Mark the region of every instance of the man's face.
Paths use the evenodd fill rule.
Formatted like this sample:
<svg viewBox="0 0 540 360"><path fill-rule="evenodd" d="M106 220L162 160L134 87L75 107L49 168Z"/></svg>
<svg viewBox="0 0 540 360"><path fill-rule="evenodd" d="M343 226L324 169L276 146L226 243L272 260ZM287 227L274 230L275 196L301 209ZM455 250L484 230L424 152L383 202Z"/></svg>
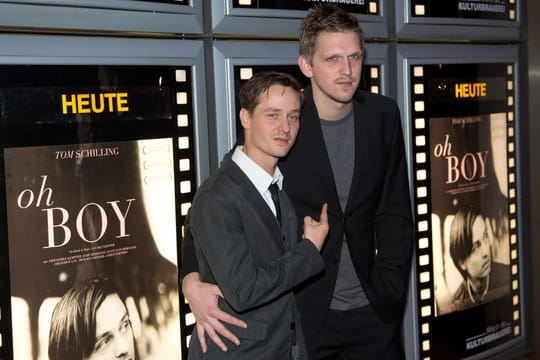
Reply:
<svg viewBox="0 0 540 360"><path fill-rule="evenodd" d="M353 31L346 31L344 32L324 32L319 35L315 43L313 54L311 59L307 59L301 56L299 60L299 64L302 71L305 75L311 79L311 83L313 88L314 98L319 99L318 108L321 102L326 103L337 103L346 104L351 102L354 94L358 87L361 75L362 59L362 51L358 34Z"/></svg>
<svg viewBox="0 0 540 360"><path fill-rule="evenodd" d="M248 156L264 169L271 173L280 158L285 156L291 148L296 138L299 127L299 118L301 107L300 95L292 88L279 85L271 85L266 92L262 93L258 96L258 103L251 113L245 109L241 109L240 116L245 132L244 150Z"/></svg>
<svg viewBox="0 0 540 360"><path fill-rule="evenodd" d="M472 233L472 244L473 244L471 253L467 259L462 262L462 269L464 269L472 280L476 280L486 278L489 274L491 270L491 259L489 239L489 233L485 221L481 216L477 216L473 224Z"/></svg>
<svg viewBox="0 0 540 360"><path fill-rule="evenodd" d="M98 308L96 314L96 338L93 351L87 359L88 360L128 359L135 360L135 348L133 331L129 317L126 308L124 304L117 294L109 294Z"/></svg>

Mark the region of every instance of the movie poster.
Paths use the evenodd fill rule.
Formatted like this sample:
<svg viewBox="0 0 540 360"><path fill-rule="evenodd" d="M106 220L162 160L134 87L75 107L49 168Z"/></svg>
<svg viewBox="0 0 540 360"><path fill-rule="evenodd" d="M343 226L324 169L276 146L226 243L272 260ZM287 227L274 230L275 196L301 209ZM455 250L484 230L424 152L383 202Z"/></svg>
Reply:
<svg viewBox="0 0 540 360"><path fill-rule="evenodd" d="M180 359L177 268L172 138L155 139L66 145L4 148L4 153L12 318L14 359L48 359L48 353L59 359L77 358L67 348L79 349L83 356L111 354L132 359ZM95 326L82 331L95 332L76 338L74 329L88 319L95 318ZM84 309L76 310L76 301L86 304Z"/></svg>
<svg viewBox="0 0 540 360"><path fill-rule="evenodd" d="M413 15L419 16L436 17L456 18L463 19L484 19L507 20L516 20L516 4L519 0L515 1L509 0L447 0L443 1L437 0L412 0Z"/></svg>
<svg viewBox="0 0 540 360"><path fill-rule="evenodd" d="M338 5L347 11L354 13L361 14L378 15L378 7L379 0L233 0L233 6L239 8L273 9L290 10L306 10L318 3L333 3Z"/></svg>
<svg viewBox="0 0 540 360"><path fill-rule="evenodd" d="M483 304L490 303L510 293L510 261L509 250L507 185L506 154L506 113L430 119L430 149L433 245L434 281L437 316L463 310ZM473 239L468 243L466 237Z"/></svg>
<svg viewBox="0 0 540 360"><path fill-rule="evenodd" d="M416 192L417 209L426 207L416 215L419 248L417 252L419 280L418 286L422 358L466 358L506 345L520 333L519 302L519 283L517 279L519 260L516 256L518 243L515 225L515 154L509 149L515 149L513 94L513 66L509 64L441 64L412 66L414 114L415 128L417 171L426 173L415 180L415 187L427 190L424 196Z"/></svg>

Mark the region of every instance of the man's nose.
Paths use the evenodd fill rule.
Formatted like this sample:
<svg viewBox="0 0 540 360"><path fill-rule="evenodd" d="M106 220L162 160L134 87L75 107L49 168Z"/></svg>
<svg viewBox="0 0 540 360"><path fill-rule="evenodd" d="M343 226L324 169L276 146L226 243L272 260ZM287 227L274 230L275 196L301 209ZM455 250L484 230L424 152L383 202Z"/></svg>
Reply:
<svg viewBox="0 0 540 360"><path fill-rule="evenodd" d="M115 340L115 354L116 358L121 358L126 355L129 351L129 339L127 334L119 336Z"/></svg>
<svg viewBox="0 0 540 360"><path fill-rule="evenodd" d="M345 57L341 65L341 71L343 74L350 75L352 72L352 68L351 59L350 59L347 57Z"/></svg>
<svg viewBox="0 0 540 360"><path fill-rule="evenodd" d="M483 240L482 245L483 256L486 257L489 255L490 251L490 244L486 241L484 241Z"/></svg>
<svg viewBox="0 0 540 360"><path fill-rule="evenodd" d="M280 129L281 130L286 133L288 133L290 130L290 125L287 116L284 116L280 117L279 125Z"/></svg>

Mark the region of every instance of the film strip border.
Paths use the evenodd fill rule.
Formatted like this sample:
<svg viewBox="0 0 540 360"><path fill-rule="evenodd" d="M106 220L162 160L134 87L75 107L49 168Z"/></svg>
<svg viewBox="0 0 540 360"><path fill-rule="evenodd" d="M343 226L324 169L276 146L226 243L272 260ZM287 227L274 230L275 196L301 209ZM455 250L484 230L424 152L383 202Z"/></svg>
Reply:
<svg viewBox="0 0 540 360"><path fill-rule="evenodd" d="M413 66L411 77L411 92L413 137L412 142L414 156L413 160L413 182L415 211L416 255L417 294L418 300L419 342L421 359L428 359L430 345L429 341L430 325L430 320L434 313L433 302L433 272L430 264L431 260L430 245L431 241L430 230L431 222L430 215L431 211L430 207L429 164L428 124L425 115L425 91L427 87L427 80L424 76L424 66Z"/></svg>
<svg viewBox="0 0 540 360"><path fill-rule="evenodd" d="M10 298L1 294L9 294L9 278L7 275L9 272L8 262L4 259L8 259L7 234L7 229L2 230L6 235L2 235L2 239L5 239L5 243L0 244L0 274L3 274L0 279L0 359L9 359L12 353L11 328L11 315L9 312L9 304ZM4 211L2 211L4 217L6 216Z"/></svg>
<svg viewBox="0 0 540 360"><path fill-rule="evenodd" d="M424 76L424 69L422 65L413 65L411 71L412 135L413 159L413 173L416 237L416 265L419 332L419 346L420 360L432 360L430 356L430 333L431 321L435 315L433 286L433 276L431 240L430 170L429 157L429 136L428 125L425 112L425 91L427 87L427 80ZM512 330L514 336L521 335L520 291L518 253L518 235L516 151L516 142L515 107L514 103L515 91L515 72L513 64L507 64L506 69L506 95L507 140L508 198L508 207L509 221L512 303L512 315L513 319Z"/></svg>
<svg viewBox="0 0 540 360"><path fill-rule="evenodd" d="M365 65L363 68L363 75L366 81L365 85L367 90L373 93L380 94L382 90L381 87L382 82L381 75L381 65Z"/></svg>
<svg viewBox="0 0 540 360"><path fill-rule="evenodd" d="M184 234L184 221L189 209L197 187L196 180L196 158L194 130L195 113L194 111L193 96L192 69L189 67L177 68L174 75L175 83L175 105L173 108L173 117L176 121L177 127L177 134L175 152L175 160L178 173L176 186L177 202L177 224L181 226L181 237L178 238L178 253L181 257L180 244ZM187 359L188 351L188 345L195 321L188 304L180 291L179 298L181 359Z"/></svg>
<svg viewBox="0 0 540 360"><path fill-rule="evenodd" d="M512 301L512 316L513 322L512 327L513 335L518 336L522 334L520 305L521 301L520 297L519 264L518 257L519 251L518 210L517 195L518 191L517 184L517 170L516 165L517 161L516 144L515 98L515 86L516 70L514 64L508 64L506 68L506 88L507 110L507 150L508 172L508 203L510 247L511 281Z"/></svg>

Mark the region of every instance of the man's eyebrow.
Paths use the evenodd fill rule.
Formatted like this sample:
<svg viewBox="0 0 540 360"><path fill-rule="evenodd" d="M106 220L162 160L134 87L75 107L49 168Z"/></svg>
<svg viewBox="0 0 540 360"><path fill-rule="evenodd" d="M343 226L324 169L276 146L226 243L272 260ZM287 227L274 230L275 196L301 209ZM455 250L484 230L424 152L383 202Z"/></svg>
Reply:
<svg viewBox="0 0 540 360"><path fill-rule="evenodd" d="M123 317L122 315L121 321L123 321L127 319L129 319L129 313L128 315L127 311L125 311Z"/></svg>
<svg viewBox="0 0 540 360"><path fill-rule="evenodd" d="M266 112L271 112L282 111L282 109L281 108L273 107L267 107L262 110Z"/></svg>

